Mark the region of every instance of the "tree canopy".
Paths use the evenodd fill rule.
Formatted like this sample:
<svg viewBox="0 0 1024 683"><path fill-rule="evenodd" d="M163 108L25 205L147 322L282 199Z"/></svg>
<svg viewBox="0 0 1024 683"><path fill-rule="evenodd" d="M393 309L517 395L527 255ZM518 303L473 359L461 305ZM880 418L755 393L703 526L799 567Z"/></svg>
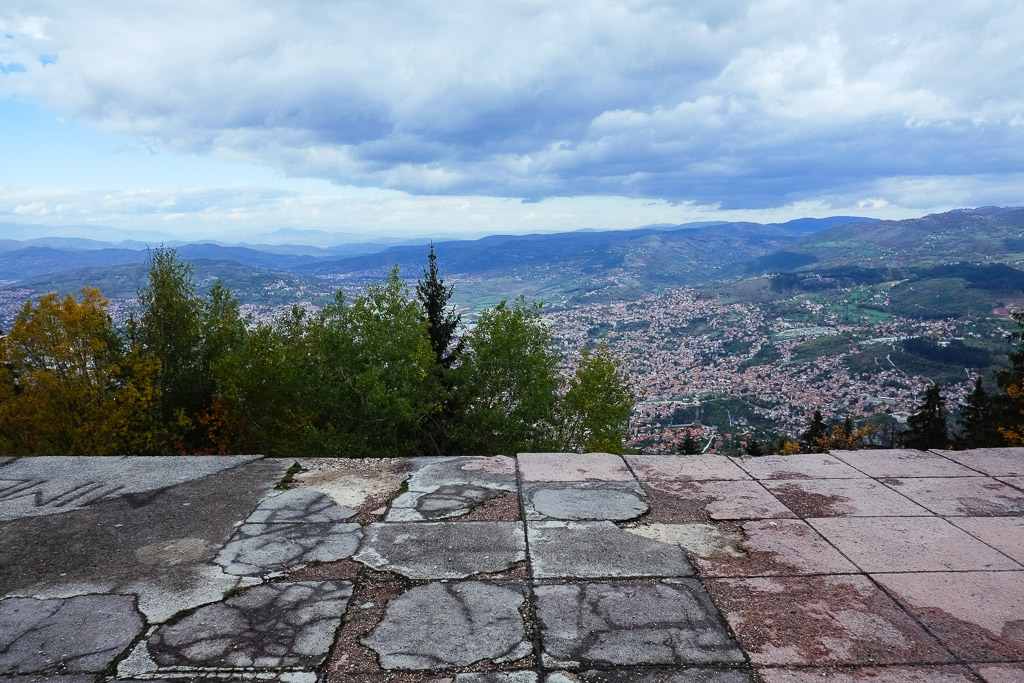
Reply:
<svg viewBox="0 0 1024 683"><path fill-rule="evenodd" d="M237 298L219 281L205 294L198 293L191 268L171 249L156 249L150 257L147 285L139 291L139 307L122 330L116 329L98 290L85 288L78 299L50 294L26 303L9 333L0 337L0 451L17 454L91 454L260 453L285 456L380 457L444 454L510 454L532 450L622 451L634 399L622 363L604 347L567 361L556 349L539 305L520 298L483 311L468 331L449 302L454 290L439 277L434 247L414 297L396 269L349 300L339 290L332 303L313 313L297 307L272 322L256 324L240 314Z"/></svg>

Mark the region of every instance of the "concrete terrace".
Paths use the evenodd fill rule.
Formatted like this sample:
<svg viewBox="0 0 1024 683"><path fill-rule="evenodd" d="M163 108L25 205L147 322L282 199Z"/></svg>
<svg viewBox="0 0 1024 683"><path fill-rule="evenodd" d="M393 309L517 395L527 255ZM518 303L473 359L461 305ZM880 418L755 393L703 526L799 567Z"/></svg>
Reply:
<svg viewBox="0 0 1024 683"><path fill-rule="evenodd" d="M0 459L0 672L3 681L161 681L182 680L404 683L774 683L835 682L1004 683L1024 681L1024 449L990 449L967 452L869 451L756 458L524 454L516 458L421 458L383 461L302 460L296 473L292 461L249 457Z"/></svg>

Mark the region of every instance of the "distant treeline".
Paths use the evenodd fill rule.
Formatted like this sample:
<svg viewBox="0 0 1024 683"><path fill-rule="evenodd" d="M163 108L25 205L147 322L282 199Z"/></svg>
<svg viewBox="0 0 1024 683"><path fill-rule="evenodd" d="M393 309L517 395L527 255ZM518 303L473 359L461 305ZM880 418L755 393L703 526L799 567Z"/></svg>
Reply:
<svg viewBox="0 0 1024 683"><path fill-rule="evenodd" d="M622 451L634 399L621 363L603 347L580 353L567 372L537 305L518 299L484 311L470 331L462 331L459 316L448 303L453 291L439 277L433 248L414 296L399 277L397 268L348 302L340 291L332 302L313 315L298 307L271 323L255 324L240 313L237 299L218 281L205 296L197 294L192 269L170 249L156 249L148 265L148 283L139 293L139 308L122 329L115 328L100 291L85 287L78 296L50 294L25 302L10 331L0 337L0 454L13 455L194 454L260 453L278 456L382 457L445 454L513 454L520 451Z"/></svg>

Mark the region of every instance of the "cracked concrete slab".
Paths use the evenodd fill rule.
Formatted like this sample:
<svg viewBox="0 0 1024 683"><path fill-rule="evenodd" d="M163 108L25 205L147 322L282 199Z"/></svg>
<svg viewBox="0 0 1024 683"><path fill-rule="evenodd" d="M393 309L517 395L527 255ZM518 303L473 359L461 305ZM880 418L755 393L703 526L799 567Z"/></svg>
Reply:
<svg viewBox="0 0 1024 683"><path fill-rule="evenodd" d="M960 528L1024 566L1024 517L970 517L966 518L950 518L950 522Z"/></svg>
<svg viewBox="0 0 1024 683"><path fill-rule="evenodd" d="M1024 476L1001 476L996 479L1002 482L1020 490L1024 491Z"/></svg>
<svg viewBox="0 0 1024 683"><path fill-rule="evenodd" d="M131 643L142 632L144 621L136 608L134 596L124 595L82 595L63 599L44 599L9 597L0 601L0 671L10 674L41 673L98 673L106 669Z"/></svg>
<svg viewBox="0 0 1024 683"><path fill-rule="evenodd" d="M967 451L942 451L932 450L937 454L944 456L974 470L990 476L1024 476L1024 448L1004 447L1006 448L980 448Z"/></svg>
<svg viewBox="0 0 1024 683"><path fill-rule="evenodd" d="M872 477L943 477L980 476L979 473L961 465L946 457L933 452L920 451L911 449L890 449L892 450L829 451L831 455Z"/></svg>
<svg viewBox="0 0 1024 683"><path fill-rule="evenodd" d="M700 556L729 556L736 557L743 556L744 552L740 548L740 544L744 539L743 535L730 530L722 529L715 525L702 523L682 524L643 523L621 527L623 531L660 542L678 545L688 553Z"/></svg>
<svg viewBox="0 0 1024 683"><path fill-rule="evenodd" d="M444 583L435 582L412 588L389 603L383 620L362 642L378 653L380 664L386 669L424 670L463 667L482 661L499 663L516 661L533 653L532 643L527 637L522 612L526 599L526 586L515 584L497 584L469 581Z"/></svg>
<svg viewBox="0 0 1024 683"><path fill-rule="evenodd" d="M642 537L618 528L611 521L593 522L532 522L527 524L530 548L529 552L534 576L538 578L673 577L692 576L693 569L679 546Z"/></svg>
<svg viewBox="0 0 1024 683"><path fill-rule="evenodd" d="M408 490L393 501L385 519L396 522L437 521L464 517L482 505L516 490L516 461L512 458L501 456L486 457L472 456L416 458L410 461L415 468L407 482Z"/></svg>
<svg viewBox="0 0 1024 683"><path fill-rule="evenodd" d="M1008 570L1020 570L1020 565L943 519L934 517L883 518L824 518L807 520L814 528L856 564L863 572L902 572Z"/></svg>
<svg viewBox="0 0 1024 683"><path fill-rule="evenodd" d="M577 668L598 665L675 665L718 662L742 662L743 655L721 622L717 611L703 587L694 579L679 579L670 581L567 584L548 584L536 586L535 593L542 637L544 665L548 667Z"/></svg>
<svg viewBox="0 0 1024 683"><path fill-rule="evenodd" d="M796 454L794 455L774 455L759 457L742 457L736 461L744 470L756 479L784 480L791 479L835 479L864 478L866 475L829 454Z"/></svg>
<svg viewBox="0 0 1024 683"><path fill-rule="evenodd" d="M470 673L464 673L456 674L452 683L539 683L538 674L534 671L506 671L504 672Z"/></svg>
<svg viewBox="0 0 1024 683"><path fill-rule="evenodd" d="M717 669L702 667L675 667L671 669L660 668L656 669L620 668L613 670L595 670L572 673L566 672L556 672L548 675L544 683L752 683L753 679L749 672L732 669Z"/></svg>
<svg viewBox="0 0 1024 683"><path fill-rule="evenodd" d="M408 522L449 520L465 516L483 504L501 497L508 492L503 489L471 484L460 483L438 486L429 491L410 491L402 494L393 501L385 518L389 522Z"/></svg>
<svg viewBox="0 0 1024 683"><path fill-rule="evenodd" d="M549 519L575 521L598 520L621 521L633 519L647 512L648 506L644 500L644 491L637 482L584 482L580 483L524 483L521 489L526 520L537 521Z"/></svg>
<svg viewBox="0 0 1024 683"><path fill-rule="evenodd" d="M520 453L517 457L523 482L622 481L635 481L635 477L629 470L620 456L603 453L576 454L572 453Z"/></svg>
<svg viewBox="0 0 1024 683"><path fill-rule="evenodd" d="M177 458L130 456L88 458L66 456L41 458L20 458L0 469L0 521L32 516L59 514L112 498L157 491L190 482L252 462L261 456L216 456Z"/></svg>
<svg viewBox="0 0 1024 683"><path fill-rule="evenodd" d="M15 458L11 457L0 456L0 467L2 467L8 463L13 461L14 459Z"/></svg>
<svg viewBox="0 0 1024 683"><path fill-rule="evenodd" d="M201 607L177 621L159 627L147 641L146 648L155 663L162 667L196 667L218 669L233 667L277 668L282 667L315 667L324 661L332 644L335 632L352 591L352 584L345 582L264 583L221 602Z"/></svg>
<svg viewBox="0 0 1024 683"><path fill-rule="evenodd" d="M252 523L278 524L285 523L318 523L343 522L356 514L355 510L339 506L327 495L309 489L295 488L271 495L264 499L245 522Z"/></svg>
<svg viewBox="0 0 1024 683"><path fill-rule="evenodd" d="M362 529L358 524L338 523L321 523L257 524L245 523L240 526L234 536L224 546L214 560L229 574L245 576L262 575L295 565L342 560L352 556L357 549L362 535Z"/></svg>
<svg viewBox="0 0 1024 683"><path fill-rule="evenodd" d="M279 481L289 463L264 459L248 462L183 484L162 489L113 497L59 514L32 515L0 523L0 547L4 547L4 570L0 572L0 594L47 597L66 597L89 593L131 593L139 596L139 607L151 622L162 621L177 611L215 599L238 584L238 577L225 575L213 562L215 555L236 529L235 524L244 520ZM154 468L170 468L191 458L159 458Z"/></svg>
<svg viewBox="0 0 1024 683"><path fill-rule="evenodd" d="M387 504L398 492L402 483L410 477L414 468L408 459L388 458L345 459L331 458L307 458L297 460L302 469L292 480L292 486L318 491L330 497L338 506L358 510L362 514L377 518L383 516Z"/></svg>
<svg viewBox="0 0 1024 683"><path fill-rule="evenodd" d="M912 574L877 574L871 575L949 648L958 656L969 659L995 661L1024 661L1024 571L1016 572L968 572L931 573L924 576Z"/></svg>
<svg viewBox="0 0 1024 683"><path fill-rule="evenodd" d="M828 479L764 481L764 485L785 505L801 517L900 516L930 516L931 512L889 488L871 479Z"/></svg>
<svg viewBox="0 0 1024 683"><path fill-rule="evenodd" d="M976 517L1009 515L1014 516L1024 515L1024 492L991 478L979 476L975 477L937 478L904 478L887 480L887 484L903 495L937 515Z"/></svg>
<svg viewBox="0 0 1024 683"><path fill-rule="evenodd" d="M753 663L761 665L864 665L883 664L950 663L952 659L948 652L866 577L858 575L714 579L707 582L708 588Z"/></svg>
<svg viewBox="0 0 1024 683"><path fill-rule="evenodd" d="M719 455L625 455L624 458L640 480L655 479L669 479L678 481L701 480L737 480L750 479L750 475L737 465L735 459Z"/></svg>
<svg viewBox="0 0 1024 683"><path fill-rule="evenodd" d="M516 483L516 459L505 456L456 456L454 457L433 457L413 458L410 462L415 468L408 482L408 490L427 492L435 490L439 486L455 484L474 485L503 490L514 490Z"/></svg>
<svg viewBox="0 0 1024 683"><path fill-rule="evenodd" d="M526 546L522 522L422 522L418 523L375 523L366 527L363 543L353 559L377 570L394 572L413 579L449 579L464 578L481 573L501 572L526 559Z"/></svg>

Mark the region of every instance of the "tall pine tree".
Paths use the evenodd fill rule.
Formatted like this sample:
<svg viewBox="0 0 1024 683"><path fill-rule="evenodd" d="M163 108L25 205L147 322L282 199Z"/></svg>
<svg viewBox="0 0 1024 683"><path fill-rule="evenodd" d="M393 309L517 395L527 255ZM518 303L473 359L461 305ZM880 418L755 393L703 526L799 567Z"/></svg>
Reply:
<svg viewBox="0 0 1024 683"><path fill-rule="evenodd" d="M446 287L443 279L439 279L434 246L431 243L428 258L429 262L428 267L423 270L425 280L418 281L416 288L417 297L423 306L423 318L428 324L428 332L432 348L435 354L437 365L448 370L453 366L464 349L464 341L456 338L456 332L461 320L461 314L456 314L454 306L449 307L449 302L454 290L453 286Z"/></svg>
<svg viewBox="0 0 1024 683"><path fill-rule="evenodd" d="M940 390L937 384L933 384L926 390L924 402L917 411L908 418L907 422L909 429L904 433L903 440L904 446L924 450L931 448L946 448L949 444L948 429L945 412L945 400L941 395Z"/></svg>
<svg viewBox="0 0 1024 683"><path fill-rule="evenodd" d="M1004 441L1002 434L998 431L998 418L996 414L997 407L993 398L984 388L982 378L978 377L975 382L974 390L967 396L965 401L960 408L960 416L957 422L960 432L957 436L956 442L959 447L964 448L994 447L1003 445Z"/></svg>

